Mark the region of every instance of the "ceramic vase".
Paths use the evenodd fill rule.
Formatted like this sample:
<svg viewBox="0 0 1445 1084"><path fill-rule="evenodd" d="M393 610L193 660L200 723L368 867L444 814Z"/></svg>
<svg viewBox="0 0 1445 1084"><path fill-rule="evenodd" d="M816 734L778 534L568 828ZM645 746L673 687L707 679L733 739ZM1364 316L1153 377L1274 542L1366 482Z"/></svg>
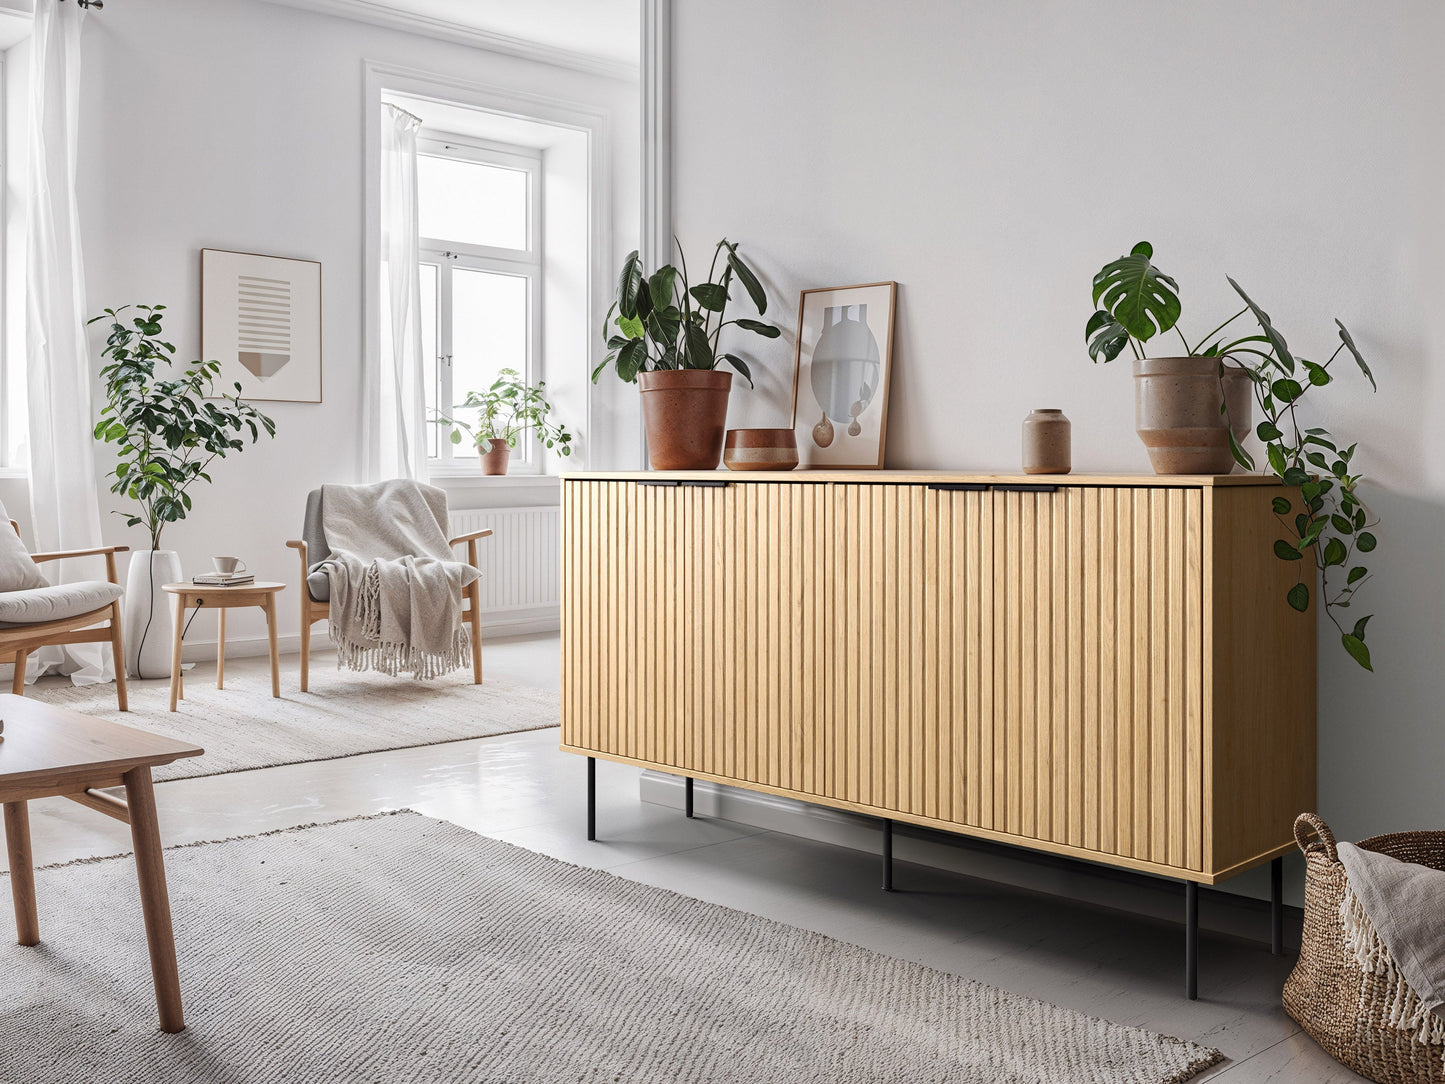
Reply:
<svg viewBox="0 0 1445 1084"><path fill-rule="evenodd" d="M127 674L135 678L169 677L172 659L173 629L173 597L162 590L163 584L183 582L182 568L177 551L136 550L132 552L127 575L123 622Z"/></svg>
<svg viewBox="0 0 1445 1084"><path fill-rule="evenodd" d="M1023 422L1022 465L1025 474L1068 474L1071 469L1071 423L1059 408L1040 408L1031 412Z"/></svg>
<svg viewBox="0 0 1445 1084"><path fill-rule="evenodd" d="M512 449L506 440L494 438L490 440L487 448L478 447L481 464L482 474L492 476L507 475Z"/></svg>
<svg viewBox="0 0 1445 1084"><path fill-rule="evenodd" d="M1251 430L1251 386L1248 374L1242 367L1225 365L1221 376L1219 359L1210 357L1138 358L1134 363L1137 432L1147 448L1155 474L1227 475L1237 466L1228 442L1231 429L1237 442L1245 441Z"/></svg>
<svg viewBox="0 0 1445 1084"><path fill-rule="evenodd" d="M732 374L715 370L652 370L638 375L650 465L655 470L712 470L717 468L722 453L726 429L726 418Z"/></svg>
<svg viewBox="0 0 1445 1084"><path fill-rule="evenodd" d="M723 459L724 465L731 470L791 470L798 466L799 456L795 435L793 429L771 428L750 428L727 430Z"/></svg>

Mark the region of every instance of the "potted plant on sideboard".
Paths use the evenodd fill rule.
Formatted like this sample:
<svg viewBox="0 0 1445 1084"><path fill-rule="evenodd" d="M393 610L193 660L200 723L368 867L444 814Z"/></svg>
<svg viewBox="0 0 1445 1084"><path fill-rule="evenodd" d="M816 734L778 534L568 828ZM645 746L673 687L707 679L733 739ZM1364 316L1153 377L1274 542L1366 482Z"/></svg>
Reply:
<svg viewBox="0 0 1445 1084"><path fill-rule="evenodd" d="M745 360L720 348L722 330L731 325L766 338L777 338L781 331L771 324L748 318L725 318L733 281L740 282L760 316L766 313L768 298L756 275L737 253L738 244L724 239L717 244L706 282L694 286L689 284L685 255L677 244L680 268L669 264L648 275L636 250L629 254L619 276L616 297L603 324L608 354L592 374L594 383L610 363L623 380L639 384L650 463L654 470L714 469L718 466L724 443L728 397L733 375L718 368L725 362L753 383Z"/></svg>
<svg viewBox="0 0 1445 1084"><path fill-rule="evenodd" d="M1298 411L1311 390L1333 384L1332 364L1347 352L1374 390L1375 378L1345 325L1335 320L1339 341L1326 361L1318 364L1295 354L1269 317L1231 277L1226 279L1245 305L1191 347L1177 326L1182 311L1175 281L1152 264L1152 245L1140 241L1129 254L1104 266L1094 278L1094 311L1085 330L1093 360L1113 361L1128 345L1135 357L1136 423L1157 474L1228 474L1236 464L1254 471L1254 459L1242 446L1250 431L1251 397L1263 416L1254 432L1265 448L1268 469L1295 493L1273 498L1273 509L1284 536L1271 542L1277 558L1297 564L1300 574L1285 599L1295 611L1308 611L1316 578L1324 613L1335 626L1349 655L1366 670L1373 669L1365 637L1370 614L1347 624L1343 614L1371 574L1360 558L1376 549L1376 520L1360 499L1356 490L1361 479L1353 463L1357 445L1336 440L1325 427L1303 425ZM1181 357L1148 358L1143 343L1172 329L1186 349ZM1259 331L1227 341L1223 331L1248 314L1254 317Z"/></svg>
<svg viewBox="0 0 1445 1084"><path fill-rule="evenodd" d="M160 676L170 671L173 632L156 585L183 580L183 574L177 552L159 548L164 526L184 519L192 509L191 487L199 481L211 482L207 469L213 460L244 449L244 433L254 445L262 433L274 437L274 421L234 393L215 390L219 361L193 361L177 378L158 378L157 366L174 364L175 346L161 338L164 305L136 306L137 317L123 317L130 306L109 310L88 322L111 321L103 356L110 361L101 371L107 400L94 431L96 440L119 445L116 466L106 475L115 479L109 489L137 503L138 511L123 512L128 526L143 526L149 537L149 548L134 551L128 568L124 628L127 672L137 678Z"/></svg>
<svg viewBox="0 0 1445 1084"><path fill-rule="evenodd" d="M434 423L450 430L450 439L453 444L462 444L464 430L470 437L479 454L483 475L498 476L507 474L511 453L521 436L530 430L535 431L545 447L563 456L570 456L573 436L564 426L548 422L552 407L545 396L545 381L539 381L535 387L528 385L516 370L504 368L486 392L469 391L458 407L478 410L476 422L469 422L437 413Z"/></svg>

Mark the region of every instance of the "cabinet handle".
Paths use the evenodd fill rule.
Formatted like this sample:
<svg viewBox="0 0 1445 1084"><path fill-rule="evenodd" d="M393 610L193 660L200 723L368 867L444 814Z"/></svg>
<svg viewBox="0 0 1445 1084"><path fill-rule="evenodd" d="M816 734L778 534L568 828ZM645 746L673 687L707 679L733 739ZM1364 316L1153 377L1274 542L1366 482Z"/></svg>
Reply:
<svg viewBox="0 0 1445 1084"><path fill-rule="evenodd" d="M984 492L990 490L990 485L983 483L929 483L926 488L933 491L952 492Z"/></svg>
<svg viewBox="0 0 1445 1084"><path fill-rule="evenodd" d="M636 484L640 486L661 487L675 487L679 485L679 481L638 481Z"/></svg>
<svg viewBox="0 0 1445 1084"><path fill-rule="evenodd" d="M997 484L992 487L995 491L1008 492L1049 493L1056 492L1059 487L1055 485L1043 484Z"/></svg>
<svg viewBox="0 0 1445 1084"><path fill-rule="evenodd" d="M675 483L683 487L700 488L724 488L730 484L726 481L713 481L685 480Z"/></svg>

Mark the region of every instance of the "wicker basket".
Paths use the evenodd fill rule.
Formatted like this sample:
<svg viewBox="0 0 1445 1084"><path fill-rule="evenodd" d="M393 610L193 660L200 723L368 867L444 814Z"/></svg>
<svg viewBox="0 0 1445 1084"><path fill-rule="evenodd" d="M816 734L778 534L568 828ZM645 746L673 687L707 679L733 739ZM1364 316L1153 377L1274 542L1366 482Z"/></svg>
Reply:
<svg viewBox="0 0 1445 1084"><path fill-rule="evenodd" d="M1304 928L1299 961L1283 987L1283 1007L1335 1060L1379 1084L1445 1084L1445 1046L1429 1045L1388 1024L1390 994L1394 985L1382 976L1362 971L1347 946L1340 912L1346 889L1345 869L1338 858L1335 838L1325 823L1314 814L1303 814L1295 821L1294 832L1307 863ZM1420 831L1377 836L1358 842L1359 847L1436 869L1445 869L1445 832Z"/></svg>

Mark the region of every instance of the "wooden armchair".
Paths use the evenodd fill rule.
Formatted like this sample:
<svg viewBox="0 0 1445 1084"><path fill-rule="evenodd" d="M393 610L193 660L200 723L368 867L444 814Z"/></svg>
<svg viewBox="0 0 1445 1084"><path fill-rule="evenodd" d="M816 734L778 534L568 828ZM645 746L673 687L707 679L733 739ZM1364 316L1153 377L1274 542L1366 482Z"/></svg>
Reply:
<svg viewBox="0 0 1445 1084"><path fill-rule="evenodd" d="M129 549L123 545L29 555L36 564L85 556L105 556L108 581L94 581L0 591L0 660L7 654L13 656L15 671L12 690L15 695L24 694L25 668L30 653L39 647L109 641L113 652L119 710L128 711L128 704L120 600L123 591L118 582L115 554ZM18 538L20 534L18 522L8 521Z"/></svg>
<svg viewBox="0 0 1445 1084"><path fill-rule="evenodd" d="M303 530L304 539L287 541L286 546L298 550L300 561L300 657L300 688L304 693L309 687L309 659L311 628L316 621L329 618L330 586L325 572L311 572L312 565L324 560L330 553L321 524L320 507L320 490L309 494ZM464 591L465 606L461 618L470 625L474 684L482 684L482 666L480 624L480 584L475 579ZM492 529L481 529L449 539L450 547L467 544L467 563L479 569L477 541L493 534Z"/></svg>

